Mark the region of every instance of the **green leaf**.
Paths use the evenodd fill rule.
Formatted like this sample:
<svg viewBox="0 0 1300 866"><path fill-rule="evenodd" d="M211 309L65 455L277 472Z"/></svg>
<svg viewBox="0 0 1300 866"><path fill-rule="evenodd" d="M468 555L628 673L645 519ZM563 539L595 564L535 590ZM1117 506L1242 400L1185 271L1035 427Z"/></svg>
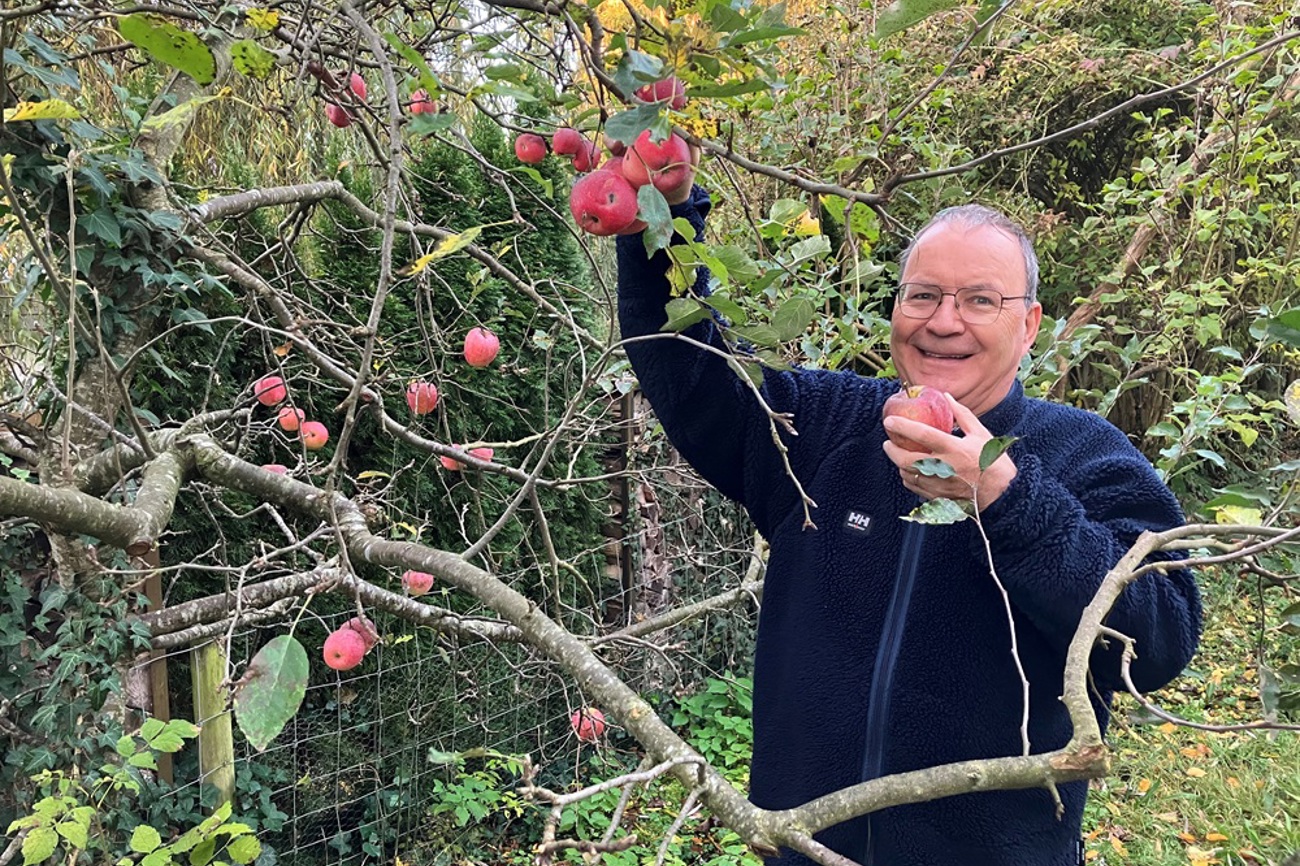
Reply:
<svg viewBox="0 0 1300 866"><path fill-rule="evenodd" d="M1250 327L1250 335L1258 340L1267 337L1275 341L1287 343L1293 346L1300 346L1300 308L1296 308L1285 311L1270 319L1258 319Z"/></svg>
<svg viewBox="0 0 1300 866"><path fill-rule="evenodd" d="M167 722L166 727L169 732L185 739L192 739L198 736L200 732L200 728L196 725L185 719L174 719Z"/></svg>
<svg viewBox="0 0 1300 866"><path fill-rule="evenodd" d="M458 121L458 117L453 113L420 114L408 120L411 133L418 136L425 136L452 128Z"/></svg>
<svg viewBox="0 0 1300 866"><path fill-rule="evenodd" d="M133 852L147 854L157 849L161 844L161 836L155 828L142 824L136 827L132 834L129 844Z"/></svg>
<svg viewBox="0 0 1300 866"><path fill-rule="evenodd" d="M232 44L230 50L233 67L241 74L261 80L267 79L273 71L276 63L276 56L251 39L243 39Z"/></svg>
<svg viewBox="0 0 1300 866"><path fill-rule="evenodd" d="M659 329L664 332L679 332L708 317L709 309L693 298L676 298L668 302L665 308L668 318L667 322Z"/></svg>
<svg viewBox="0 0 1300 866"><path fill-rule="evenodd" d="M969 515L962 505L950 499L938 498L923 503L902 519L931 525L947 525L956 523L966 519Z"/></svg>
<svg viewBox="0 0 1300 866"><path fill-rule="evenodd" d="M58 835L52 828L43 826L31 829L23 840L22 851L24 858L24 866L41 863L53 854L58 843Z"/></svg>
<svg viewBox="0 0 1300 866"><path fill-rule="evenodd" d="M950 464L938 458L930 457L916 461L912 464L912 468L922 475L944 479L956 476L956 471Z"/></svg>
<svg viewBox="0 0 1300 866"><path fill-rule="evenodd" d="M704 299L706 303L724 317L733 325L744 324L746 317L745 311L740 305L723 295L713 294Z"/></svg>
<svg viewBox="0 0 1300 866"><path fill-rule="evenodd" d="M1018 437L1010 436L1003 437L994 437L987 441L981 450L979 461L979 467L981 471L985 471L1011 447Z"/></svg>
<svg viewBox="0 0 1300 866"><path fill-rule="evenodd" d="M115 747L116 752L121 756L125 758L132 756L137 751L134 739L131 735L125 735L117 740Z"/></svg>
<svg viewBox="0 0 1300 866"><path fill-rule="evenodd" d="M796 339L802 336L814 317L816 311L812 301L806 298L801 297L788 300L778 308L773 317L772 324L780 340L784 342Z"/></svg>
<svg viewBox="0 0 1300 866"><path fill-rule="evenodd" d="M770 326L759 324L757 325L747 325L735 327L732 330L735 334L754 345L765 347L772 347L781 342L776 330Z"/></svg>
<svg viewBox="0 0 1300 866"><path fill-rule="evenodd" d="M200 107L221 98L217 96L199 96L186 101L161 114L152 116L144 121L141 126L144 131L152 132L187 123L191 121L196 110Z"/></svg>
<svg viewBox="0 0 1300 866"><path fill-rule="evenodd" d="M626 95L630 96L643 85L657 81L665 77L666 71L662 62L656 57L634 50L629 50L624 53L613 76L614 82Z"/></svg>
<svg viewBox="0 0 1300 866"><path fill-rule="evenodd" d="M877 17L875 34L877 38L883 39L895 33L903 31L937 12L944 11L960 5L959 0L895 0L882 8Z"/></svg>
<svg viewBox="0 0 1300 866"><path fill-rule="evenodd" d="M732 48L760 41L772 41L783 38L803 35L807 32L801 28L785 25L760 26L753 29L741 31L729 39L725 40L725 47Z"/></svg>
<svg viewBox="0 0 1300 866"><path fill-rule="evenodd" d="M80 225L92 235L116 247L121 247L121 227L112 209L106 206L83 217L80 221Z"/></svg>
<svg viewBox="0 0 1300 866"><path fill-rule="evenodd" d="M118 30L122 37L138 47L154 60L177 69L188 75L201 85L211 84L216 75L216 62L211 50L193 33L176 27L160 16L143 13L137 13L118 19Z"/></svg>
<svg viewBox="0 0 1300 866"><path fill-rule="evenodd" d="M770 90L772 85L768 82L758 78L714 84L692 85L690 90L691 96L701 98L712 98L731 97Z"/></svg>
<svg viewBox="0 0 1300 866"><path fill-rule="evenodd" d="M205 866L212 860L215 855L216 847L216 842L215 838L209 838L203 840L192 849L189 854L189 863L193 866Z"/></svg>
<svg viewBox="0 0 1300 866"><path fill-rule="evenodd" d="M235 839L227 846L226 853L234 862L241 864L248 864L257 859L261 852L261 844L255 836L247 835Z"/></svg>
<svg viewBox="0 0 1300 866"><path fill-rule="evenodd" d="M75 848L84 849L88 847L88 828L84 825L75 821L64 821L54 826L59 835L68 840Z"/></svg>
<svg viewBox="0 0 1300 866"><path fill-rule="evenodd" d="M1265 719L1276 719L1279 707L1280 686L1276 676L1268 665L1260 663L1259 667L1260 684L1259 691Z"/></svg>
<svg viewBox="0 0 1300 866"><path fill-rule="evenodd" d="M760 275L759 267L745 251L735 246L725 246L715 249L714 254L725 266L730 276L740 281L750 280Z"/></svg>
<svg viewBox="0 0 1300 866"><path fill-rule="evenodd" d="M140 735L146 742L150 741L164 731L166 727L166 723L158 718L150 717L141 724Z"/></svg>
<svg viewBox="0 0 1300 866"><path fill-rule="evenodd" d="M514 166L509 170L524 173L541 186L544 192L546 198L550 198L553 194L553 184L551 180L543 175L536 169L527 165Z"/></svg>
<svg viewBox="0 0 1300 866"><path fill-rule="evenodd" d="M655 126L660 119L659 106L652 104L639 104L630 109L615 114L609 118L604 127L604 133L607 139L614 139L629 145L635 142L642 132Z"/></svg>
<svg viewBox="0 0 1300 866"><path fill-rule="evenodd" d="M789 250L792 256L791 265L809 259L822 257L830 253L831 249L829 236L820 234L794 244Z"/></svg>
<svg viewBox="0 0 1300 866"><path fill-rule="evenodd" d="M140 751L128 758L127 763L131 766L143 769L157 769L156 759L154 755L151 751Z"/></svg>
<svg viewBox="0 0 1300 866"><path fill-rule="evenodd" d="M425 90L430 99L434 99L441 90L440 81L427 64L422 54L409 46L394 33L390 32L384 34L384 38L392 48L396 51L414 68L418 71L420 87Z"/></svg>
<svg viewBox="0 0 1300 866"><path fill-rule="evenodd" d="M234 709L239 728L258 751L263 751L296 713L305 695L309 672L307 652L292 635L281 635L268 642L250 661L242 683L234 697Z"/></svg>
<svg viewBox="0 0 1300 866"><path fill-rule="evenodd" d="M643 241L649 254L669 246L674 232L673 222L668 204L662 193L651 184L646 184L637 191L638 217L647 223L647 227L643 234Z"/></svg>

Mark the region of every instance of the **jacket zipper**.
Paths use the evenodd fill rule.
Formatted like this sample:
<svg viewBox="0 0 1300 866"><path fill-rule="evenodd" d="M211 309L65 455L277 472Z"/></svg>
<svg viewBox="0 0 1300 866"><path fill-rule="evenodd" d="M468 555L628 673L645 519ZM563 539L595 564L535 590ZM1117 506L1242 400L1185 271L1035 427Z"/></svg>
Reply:
<svg viewBox="0 0 1300 866"><path fill-rule="evenodd" d="M917 571L920 550L925 528L923 524L908 522L904 528L898 569L894 589L887 608L878 651L874 665L866 718L866 731L860 780L867 781L878 777L882 769L885 738L889 714L889 695ZM874 848L871 819L868 815L866 835L858 861L863 866L873 866Z"/></svg>

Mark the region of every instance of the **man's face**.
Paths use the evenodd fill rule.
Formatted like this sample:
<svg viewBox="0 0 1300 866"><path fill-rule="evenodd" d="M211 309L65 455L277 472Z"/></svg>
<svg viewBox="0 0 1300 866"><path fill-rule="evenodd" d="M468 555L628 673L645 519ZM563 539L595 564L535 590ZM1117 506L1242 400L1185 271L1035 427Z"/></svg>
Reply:
<svg viewBox="0 0 1300 866"><path fill-rule="evenodd" d="M891 353L900 378L910 385L925 385L945 390L979 416L996 406L1012 387L1021 359L1033 344L1042 316L1041 304L1026 307L1023 299L1005 301L995 322L973 325L962 321L951 295L946 295L933 315L926 319L904 317L896 303L892 318ZM1007 297L1024 296L1026 288L1025 263L1016 239L993 226L969 226L958 223L940 223L926 231L910 255L901 282L930 284L950 293L965 286L992 289Z"/></svg>

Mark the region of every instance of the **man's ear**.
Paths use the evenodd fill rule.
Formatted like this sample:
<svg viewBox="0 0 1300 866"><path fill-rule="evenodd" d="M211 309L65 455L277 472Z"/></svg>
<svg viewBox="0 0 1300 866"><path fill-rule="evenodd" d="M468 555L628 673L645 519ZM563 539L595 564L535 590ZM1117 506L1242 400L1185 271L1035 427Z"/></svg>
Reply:
<svg viewBox="0 0 1300 866"><path fill-rule="evenodd" d="M1042 304L1035 301L1028 311L1025 320L1025 326L1022 356L1031 350L1035 342L1042 320Z"/></svg>

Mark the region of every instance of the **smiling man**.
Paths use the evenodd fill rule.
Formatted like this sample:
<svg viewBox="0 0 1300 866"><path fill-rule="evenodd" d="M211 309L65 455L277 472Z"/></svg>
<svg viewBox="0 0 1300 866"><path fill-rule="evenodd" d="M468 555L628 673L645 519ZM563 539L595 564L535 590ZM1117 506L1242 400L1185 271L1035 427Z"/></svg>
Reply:
<svg viewBox="0 0 1300 866"><path fill-rule="evenodd" d="M1027 716L1031 752L1063 747L1072 731L1060 697L1066 647L1103 577L1143 531L1167 529L1183 522L1178 504L1144 458L1115 427L1087 412L1026 397L1015 374L1042 321L1033 246L1017 225L989 208L966 206L942 212L920 231L904 257L892 321L891 352L901 379L945 390L960 430L950 434L904 418L882 419L881 408L900 382L820 370L767 371L761 390L772 411L791 413L799 435L784 437L790 468L817 506L807 527L804 504L771 437L768 415L719 355L672 339L629 342L626 352L669 438L706 480L743 505L770 546L755 654L753 756L750 799L765 809L789 808L861 781L951 762L1020 754L1025 699L1011 646L1013 627L1029 688ZM1046 789L986 792L891 808L827 829L816 838L841 855L871 866L1064 866L1081 863L1080 825L1087 783L1060 785L1062 812ZM1139 689L1157 689L1183 670L1199 638L1200 600L1190 572L1148 573L1125 590L1106 623L1137 641L1132 674ZM666 320L668 255L647 257L639 235L619 238L619 316L625 338L656 334ZM934 527L904 520L923 498L973 499L987 536L993 566L1014 608L1009 622L981 535L972 521ZM1118 644L1094 651L1095 706L1104 726L1111 692L1121 686ZM675 215L689 220L701 236L710 205L706 192L687 183L667 194ZM978 470L979 451L991 436L1016 436L1016 442L985 473ZM913 463L934 456L954 466L957 476L943 479L917 474ZM685 332L698 341L728 350L713 323L706 320ZM902 449L887 439L885 425L919 444L921 452ZM806 857L785 850L769 864L805 864ZM707 296L710 277L701 271L693 291Z"/></svg>

